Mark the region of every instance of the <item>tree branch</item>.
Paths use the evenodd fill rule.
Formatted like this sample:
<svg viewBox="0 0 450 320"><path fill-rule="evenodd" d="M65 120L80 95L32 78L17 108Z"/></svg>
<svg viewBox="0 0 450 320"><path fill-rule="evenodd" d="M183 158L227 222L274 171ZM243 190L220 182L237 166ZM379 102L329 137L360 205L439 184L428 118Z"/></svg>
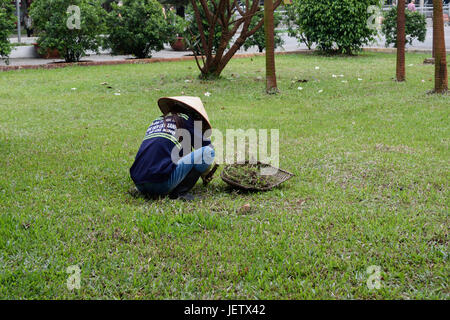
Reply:
<svg viewBox="0 0 450 320"><path fill-rule="evenodd" d="M191 3L193 7L198 28L199 29L200 37L202 44L204 54L207 56L207 60L210 53L208 52L208 48L206 38L203 27L203 25L199 9L197 5L196 0L191 0ZM205 0L200 0L203 1Z"/></svg>

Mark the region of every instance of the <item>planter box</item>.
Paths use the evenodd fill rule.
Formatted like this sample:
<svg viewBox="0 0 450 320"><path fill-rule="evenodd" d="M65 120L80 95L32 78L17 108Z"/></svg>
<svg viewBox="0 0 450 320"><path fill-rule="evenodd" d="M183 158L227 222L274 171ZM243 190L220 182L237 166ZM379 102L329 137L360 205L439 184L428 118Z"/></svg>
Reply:
<svg viewBox="0 0 450 320"><path fill-rule="evenodd" d="M37 53L40 58L47 59L60 59L61 57L60 53L59 53L58 49L47 49L46 53L44 54L39 53L39 49L40 49L37 43L36 43L34 44L33 44Z"/></svg>
<svg viewBox="0 0 450 320"><path fill-rule="evenodd" d="M30 44L29 46L14 46L11 52L9 57L12 59L18 59L37 58L39 57L33 45Z"/></svg>

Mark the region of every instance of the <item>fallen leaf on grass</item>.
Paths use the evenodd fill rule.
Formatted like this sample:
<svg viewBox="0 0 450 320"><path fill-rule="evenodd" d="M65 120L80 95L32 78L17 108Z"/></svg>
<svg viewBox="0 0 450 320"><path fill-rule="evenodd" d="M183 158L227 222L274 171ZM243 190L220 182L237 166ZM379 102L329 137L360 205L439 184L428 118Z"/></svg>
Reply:
<svg viewBox="0 0 450 320"><path fill-rule="evenodd" d="M239 213L248 213L251 209L251 207L249 203L246 204L244 204L241 208L240 206Z"/></svg>

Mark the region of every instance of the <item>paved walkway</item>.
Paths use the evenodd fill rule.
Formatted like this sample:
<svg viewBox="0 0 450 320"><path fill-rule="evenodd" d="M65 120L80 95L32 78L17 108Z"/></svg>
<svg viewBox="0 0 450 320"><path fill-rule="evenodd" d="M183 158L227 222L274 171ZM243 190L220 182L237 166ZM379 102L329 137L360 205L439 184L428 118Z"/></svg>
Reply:
<svg viewBox="0 0 450 320"><path fill-rule="evenodd" d="M41 65L64 61L61 59L53 59L31 58L10 58L10 66L36 65ZM93 54L83 57L82 61L113 61L120 60L131 59L134 57L130 55L120 55L114 56L104 53L106 54ZM177 52L172 50L172 49L168 47L163 50L155 53L151 56L154 58L176 58L191 54L191 52ZM5 61L0 61L0 66L5 65Z"/></svg>
<svg viewBox="0 0 450 320"><path fill-rule="evenodd" d="M21 58L10 58L10 66L37 65L43 65L60 61L62 59ZM91 54L81 59L84 61L113 61L129 59L133 57L128 55L112 56L105 52L99 55L95 54ZM277 51L296 51L306 49L306 45L298 43L297 39L287 36L287 34L283 34L283 39L285 43L282 48L277 49ZM421 43L416 40L410 47L408 44L407 49L412 50L432 50L432 27L427 27L427 36L425 42ZM163 51L156 52L151 56L154 58L178 58L191 55L192 53L187 51L185 52L178 52L174 51L169 47L165 47ZM385 48L384 44L384 40L382 37L366 47L375 48ZM450 26L445 27L445 31L447 50L450 50ZM31 38L23 37L21 42L31 44L36 42L36 38ZM257 52L255 47L245 51L242 49L237 52L239 53L253 53ZM4 61L0 59L0 66L5 65ZM17 42L16 38L10 40L13 42ZM30 49L30 47L24 47Z"/></svg>

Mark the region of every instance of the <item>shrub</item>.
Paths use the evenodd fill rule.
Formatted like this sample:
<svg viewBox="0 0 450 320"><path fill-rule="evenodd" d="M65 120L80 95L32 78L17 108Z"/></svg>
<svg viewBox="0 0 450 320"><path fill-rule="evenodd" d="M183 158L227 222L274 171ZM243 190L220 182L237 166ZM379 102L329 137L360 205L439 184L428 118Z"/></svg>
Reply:
<svg viewBox="0 0 450 320"><path fill-rule="evenodd" d="M158 0L161 4L175 7L176 9L177 15L184 19L185 17L185 10L186 8L189 4L189 0Z"/></svg>
<svg viewBox="0 0 450 320"><path fill-rule="evenodd" d="M378 5L379 1L375 0L294 0L291 9L290 7L292 23L297 25L298 32L292 32L298 36L301 42L305 39L309 42L316 44L318 49L327 53L335 52L338 53L351 54L361 49L363 45L368 43L373 40L377 30L370 29L367 22L371 14L367 12L370 5Z"/></svg>
<svg viewBox="0 0 450 320"><path fill-rule="evenodd" d="M43 53L50 49L57 49L66 62L74 62L78 61L85 55L87 50L98 52L102 39L100 35L104 30L104 11L101 7L100 1L78 0L35 0L31 6L31 16L33 20L39 36L38 43L41 52ZM80 10L80 24L70 28L70 22L76 22L73 18L74 12L68 10L70 6L77 6Z"/></svg>
<svg viewBox="0 0 450 320"><path fill-rule="evenodd" d="M8 62L8 58L11 51L11 45L9 41L9 37L13 30L14 26L14 22L13 7L9 0L0 0L0 58L4 59Z"/></svg>
<svg viewBox="0 0 450 320"><path fill-rule="evenodd" d="M298 12L300 9L297 3L293 5L286 6L286 11L285 22L288 28L287 32L289 36L297 39L300 44L304 43L310 50L313 44L310 39L307 38L304 32L301 21L299 18Z"/></svg>
<svg viewBox="0 0 450 320"><path fill-rule="evenodd" d="M153 50L158 51L164 49L164 43L170 42L174 40L176 35L183 32L183 20L168 10L164 13L162 5L155 0L124 0L122 6L115 4L112 5L113 9L109 14L107 20L107 25L109 32L106 42L107 46L111 48L113 54L131 54L138 58L145 58L150 57Z"/></svg>
<svg viewBox="0 0 450 320"><path fill-rule="evenodd" d="M260 53L265 49L265 36L264 27L260 27L251 37L247 38L243 46L246 51L253 46L257 46ZM284 43L284 42L280 34L283 32L279 30L275 30L274 38L274 42L275 48L281 47ZM276 29L280 24L282 20L281 14L277 12L274 12L274 28ZM261 18L259 15L255 15L252 19L250 24L250 28L254 28L257 24Z"/></svg>
<svg viewBox="0 0 450 320"><path fill-rule="evenodd" d="M426 27L426 20L425 16L418 12L413 12L409 10L405 10L406 20L405 30L406 36L406 42L411 45L414 40L417 40L421 42L425 42L427 28ZM395 7L385 13L383 22L382 27L382 32L385 36L386 40L385 45L387 47L393 43L396 48L397 42L397 8Z"/></svg>

